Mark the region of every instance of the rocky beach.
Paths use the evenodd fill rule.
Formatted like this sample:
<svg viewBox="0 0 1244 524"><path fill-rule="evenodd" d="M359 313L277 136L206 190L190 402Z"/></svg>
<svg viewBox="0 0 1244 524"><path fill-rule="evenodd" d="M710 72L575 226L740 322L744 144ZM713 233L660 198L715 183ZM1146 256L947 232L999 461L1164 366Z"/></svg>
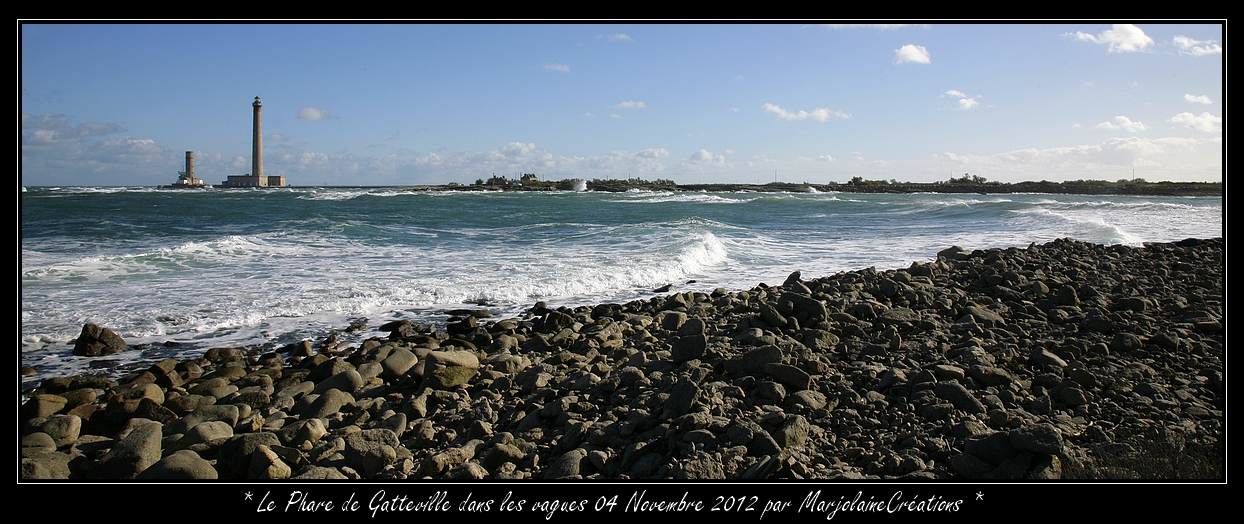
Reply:
<svg viewBox="0 0 1244 524"><path fill-rule="evenodd" d="M118 380L86 376L45 378L22 395L20 479L381 479L929 479L1225 479L1225 251L1222 237L1130 246L1093 244L1066 239L1020 248L940 251L934 260L899 269L862 269L825 276L800 275L744 291L682 292L673 286L649 300L571 308L539 302L520 318L496 318L486 309L458 309L443 325L397 321L344 328L368 338L357 344L340 342L336 333L279 348L216 347L195 359L167 360ZM107 326L86 325L76 343L75 355L107 354L127 347Z"/></svg>

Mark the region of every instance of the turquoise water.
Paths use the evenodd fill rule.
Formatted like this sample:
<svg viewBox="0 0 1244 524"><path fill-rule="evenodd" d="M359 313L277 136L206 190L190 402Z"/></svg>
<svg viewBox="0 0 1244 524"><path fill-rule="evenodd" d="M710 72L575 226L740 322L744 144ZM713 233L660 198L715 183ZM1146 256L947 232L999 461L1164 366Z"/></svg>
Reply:
<svg viewBox="0 0 1244 524"><path fill-rule="evenodd" d="M797 269L807 278L868 267L905 267L953 244L966 248L1025 246L1064 237L1099 243L1124 244L1223 236L1223 198L1083 196L1031 194L1004 195L636 192L624 193L411 192L391 189L163 190L136 188L28 188L21 195L21 346L23 364L63 372L78 372L88 363L70 356L68 343L87 321L111 328L132 344L179 341L177 349L135 350L112 358L126 362L192 353L211 347L286 343L344 328L351 319L366 317L372 326L397 318L444 322L446 310L483 305L499 316L514 316L541 299L554 306L626 301L654 296L653 289L673 283L679 290L748 289L761 282L777 284Z"/></svg>

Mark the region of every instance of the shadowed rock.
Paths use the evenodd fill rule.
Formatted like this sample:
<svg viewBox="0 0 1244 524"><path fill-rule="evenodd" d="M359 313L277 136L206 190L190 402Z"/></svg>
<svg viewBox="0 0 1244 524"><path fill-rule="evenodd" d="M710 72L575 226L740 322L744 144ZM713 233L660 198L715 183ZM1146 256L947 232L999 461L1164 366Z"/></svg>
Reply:
<svg viewBox="0 0 1244 524"><path fill-rule="evenodd" d="M112 330L94 324L90 323L84 325L79 336L75 342L73 352L74 356L85 356L89 357L111 355L127 349L125 341Z"/></svg>

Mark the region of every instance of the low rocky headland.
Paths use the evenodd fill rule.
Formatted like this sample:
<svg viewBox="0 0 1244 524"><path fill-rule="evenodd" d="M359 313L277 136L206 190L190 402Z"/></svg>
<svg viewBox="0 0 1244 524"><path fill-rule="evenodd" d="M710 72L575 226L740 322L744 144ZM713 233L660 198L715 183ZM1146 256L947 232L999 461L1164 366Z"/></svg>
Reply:
<svg viewBox="0 0 1244 524"><path fill-rule="evenodd" d="M944 250L934 260L883 272L871 268L805 280L796 271L785 282L744 291L682 292L670 288L651 300L568 309L538 304L523 318L494 319L486 310L461 310L441 328L401 321L387 323L359 345L338 342L335 335L278 349L213 348L196 360L163 362L119 380L87 377L48 378L26 393L20 411L21 479L770 479L1225 479L1225 244L1221 238L1126 247L1058 240L1024 249ZM75 351L94 355L125 348L124 341L103 327L87 325Z"/></svg>

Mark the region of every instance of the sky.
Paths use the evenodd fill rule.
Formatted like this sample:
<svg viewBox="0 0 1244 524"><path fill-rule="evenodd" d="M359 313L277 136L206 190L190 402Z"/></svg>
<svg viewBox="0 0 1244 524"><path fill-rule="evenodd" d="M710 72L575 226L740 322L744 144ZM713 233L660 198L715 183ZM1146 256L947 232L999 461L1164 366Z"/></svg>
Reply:
<svg viewBox="0 0 1244 524"><path fill-rule="evenodd" d="M264 174L285 175L290 186L440 184L534 173L543 180L630 178L696 183L843 182L853 179L932 182L970 174L1001 182L1082 180L1223 181L1223 24L1023 24L831 25L799 24L70 24L25 22L20 25L20 177L22 186L149 186L174 183L188 150L194 152L196 175L211 185L251 170L252 100L261 97Z"/></svg>

